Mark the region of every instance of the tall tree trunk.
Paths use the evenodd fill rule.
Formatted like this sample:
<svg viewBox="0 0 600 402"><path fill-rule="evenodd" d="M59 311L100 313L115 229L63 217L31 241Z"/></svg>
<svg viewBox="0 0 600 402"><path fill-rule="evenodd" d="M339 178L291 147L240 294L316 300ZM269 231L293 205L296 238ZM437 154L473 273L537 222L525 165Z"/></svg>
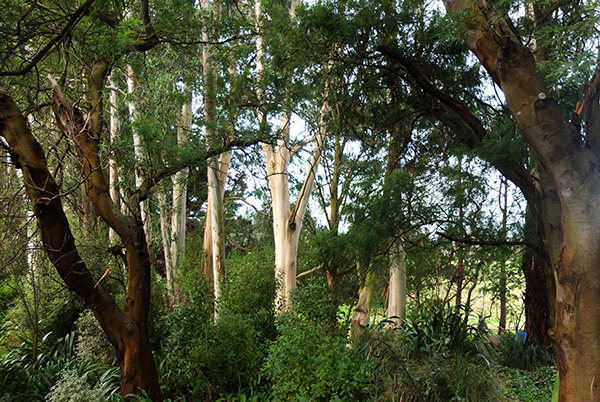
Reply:
<svg viewBox="0 0 600 402"><path fill-rule="evenodd" d="M560 381L559 400L565 402L591 400L600 401L600 391L597 379L600 378L600 336L599 308L597 297L600 292L600 212L597 207L597 196L600 192L600 178L596 167L600 165L598 149L594 149L600 129L596 127L589 131L585 147L577 128L563 120L562 113L547 86L529 48L523 45L508 17L497 12L492 5L480 1L474 10L473 3L465 0L447 1L446 6L449 12L469 15L464 21L466 42L496 83L504 92L509 110L528 143L545 169L559 197L562 227L562 235L559 254L553 262L556 285L556 313L555 334ZM598 108L597 99L594 104L588 104L588 108Z"/></svg>
<svg viewBox="0 0 600 402"><path fill-rule="evenodd" d="M552 328L548 296L547 283L553 278L549 278L545 269L541 258L537 256L530 250L526 250L522 258L522 271L524 275L526 285L524 294L525 298L524 303L526 320L525 325L525 330L528 334L527 342L534 344L545 346L551 345L553 341L550 335Z"/></svg>
<svg viewBox="0 0 600 402"><path fill-rule="evenodd" d="M136 126L140 118L136 103L136 96L138 92L138 85L137 73L132 65L127 65L127 83L129 96L128 107L132 129L134 153L136 161L135 178L135 182L137 189L141 186L144 180L144 173L142 167L147 159L147 154L139 132ZM141 202L141 215L150 251L152 250L152 235L150 215L150 209L147 201Z"/></svg>
<svg viewBox="0 0 600 402"><path fill-rule="evenodd" d="M187 213L187 188L188 168L184 168L172 176L171 206L169 207L165 191L160 189L157 193L160 211L160 222L166 275L168 304L172 307L180 303L181 295L180 290L181 269L181 261L185 248ZM185 100L182 106L177 129L177 143L179 147L183 147L187 141L187 135L191 128L192 115L191 108L192 97L188 87L184 85Z"/></svg>
<svg viewBox="0 0 600 402"><path fill-rule="evenodd" d="M109 97L109 114L110 118L109 123L109 137L110 143L114 147L120 136L120 128L118 104L118 88L116 85L112 73L109 78L109 82L111 89ZM108 170L109 194L114 204L119 208L120 202L120 196L118 188L119 172L115 154L111 153ZM113 246L117 244L118 240L118 236L114 230L110 227L109 232L109 243Z"/></svg>
<svg viewBox="0 0 600 402"><path fill-rule="evenodd" d="M68 287L79 295L93 312L114 347L121 370L121 391L123 396L144 389L153 401L162 401L162 395L148 337L148 315L150 300L150 264L144 233L139 219L123 216L111 201L101 167L97 144L97 140L101 127L100 112L102 108L101 90L108 67L107 63L99 62L93 66L89 79L91 112L86 120L77 109L67 103L58 86L53 84L57 111L71 140L77 143L85 190L99 216L118 233L126 249L129 272L129 282L123 310L119 309L114 299L103 289L103 284L92 275L79 255L78 250L60 199L61 191L48 169L43 151L14 102L8 95L0 92L0 132L9 145L12 160L22 171L27 194L32 202L46 253Z"/></svg>
<svg viewBox="0 0 600 402"><path fill-rule="evenodd" d="M507 284L506 259L502 258L500 262L500 288L499 292L500 300L500 314L498 330L498 334L502 334L506 331L507 309ZM501 180L501 187L500 191L501 201L500 209L502 213L502 221L501 234L503 239L506 240L507 238L508 203L508 186L507 179L505 178Z"/></svg>
<svg viewBox="0 0 600 402"><path fill-rule="evenodd" d="M396 317L395 321L401 325L405 317L407 296L406 293L406 266L404 246L402 240L403 234L400 232L396 234L396 241L390 251L389 262L390 268L388 303L387 307L388 311L388 317ZM406 119L402 119L393 126L389 131L389 141L386 171L386 181L393 174L398 172L405 167L402 166L402 159L405 148L410 140L412 132L412 126ZM398 96L389 89L388 96L388 103L392 104L399 101ZM393 3L395 2L391 2L388 7Z"/></svg>
<svg viewBox="0 0 600 402"><path fill-rule="evenodd" d="M350 334L350 338L355 345L358 342L363 331L363 327L368 325L372 303L374 285L375 281L375 274L370 271L365 274L364 281L359 290L358 301L354 309L351 325ZM360 265L358 268L360 273Z"/></svg>
<svg viewBox="0 0 600 402"><path fill-rule="evenodd" d="M173 177L173 208L171 218L171 244L170 242L171 271L167 279L169 291L169 295L172 303L176 304L181 301L180 284L182 274L181 271L181 262L184 254L186 241L187 207L187 182L189 174L189 168L185 168L177 172ZM185 86L184 91L186 100L182 106L180 120L177 132L177 142L180 147L184 147L188 139L188 134L191 129L192 119L192 95L190 90Z"/></svg>
<svg viewBox="0 0 600 402"><path fill-rule="evenodd" d="M262 147L273 210L273 225L275 249L275 263L276 277L282 283L278 290L276 303L279 313L289 309L289 299L291 291L296 287L296 276L297 268L296 261L299 236L303 220L311 193L325 138L327 134L331 110L327 97L328 91L327 84L320 112L318 124L318 131L314 141L314 146L308 166L308 171L293 209L292 210L289 195L289 176L288 167L293 152L289 147L289 136L291 113L288 109L284 109L280 119L278 140L276 146L263 142ZM266 118L262 106L265 102L263 84L265 51L263 38L260 32L262 28L262 15L261 2L257 1L255 7L256 26L259 33L256 43L257 51L257 96L259 101L258 120L260 126L267 124ZM293 0L289 11L291 20L295 18L295 9L297 0Z"/></svg>
<svg viewBox="0 0 600 402"><path fill-rule="evenodd" d="M405 254L402 243L399 241L394 244L392 253L390 257L390 268L389 291L388 318L389 317L398 324L401 325L405 317L406 309L406 269Z"/></svg>
<svg viewBox="0 0 600 402"><path fill-rule="evenodd" d="M210 234L205 241L205 272L208 264L212 267L212 272L215 303L215 319L217 315L217 306L221 291L221 284L222 278L225 273L225 244L224 209L223 200L225 183L229 166L230 152L220 155L216 155L208 159L208 170L207 174L208 186L208 200L205 235ZM215 35L213 26L220 17L220 5L218 1L202 0L201 6L205 16L205 23L202 30L202 38L205 43L202 53L202 59L204 83L204 101L206 132L206 140L208 148L212 149L220 147L225 139L218 137L216 116L217 112L216 97L216 82L218 66L213 56L210 42Z"/></svg>
<svg viewBox="0 0 600 402"><path fill-rule="evenodd" d="M331 177L328 183L329 187L329 199L327 200L324 194L320 193L322 206L326 216L329 231L332 236L338 236L341 217L341 213L342 205L347 194L348 187L351 181L352 175L348 175L340 190L342 170L344 159L344 149L347 142L347 138L342 136L340 132L336 130L334 141L334 157ZM334 292L340 273L337 269L337 264L327 264L326 276L328 284L332 292ZM327 214L327 201L329 202L329 214Z"/></svg>

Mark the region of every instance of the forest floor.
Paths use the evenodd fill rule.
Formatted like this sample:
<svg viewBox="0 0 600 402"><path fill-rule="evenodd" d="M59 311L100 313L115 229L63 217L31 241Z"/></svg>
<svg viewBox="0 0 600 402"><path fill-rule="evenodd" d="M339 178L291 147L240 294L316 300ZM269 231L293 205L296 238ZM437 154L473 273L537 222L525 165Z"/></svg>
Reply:
<svg viewBox="0 0 600 402"><path fill-rule="evenodd" d="M505 387L506 391L505 395L506 401L523 402L548 402L551 400L556 374L556 367L541 367L535 370L529 371L498 366L494 368Z"/></svg>

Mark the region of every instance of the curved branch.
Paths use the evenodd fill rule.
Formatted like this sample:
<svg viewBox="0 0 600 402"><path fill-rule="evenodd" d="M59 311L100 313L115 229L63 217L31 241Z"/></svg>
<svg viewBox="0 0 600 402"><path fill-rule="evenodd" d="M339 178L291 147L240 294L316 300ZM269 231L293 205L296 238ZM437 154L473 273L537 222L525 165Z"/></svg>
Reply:
<svg viewBox="0 0 600 402"><path fill-rule="evenodd" d="M492 246L525 246L530 248L537 252L539 255L543 255L539 246L527 241L519 241L495 240L483 240L475 239L469 236L465 237L458 237L445 233L437 231L436 234L441 237L459 243L467 244L471 245Z"/></svg>
<svg viewBox="0 0 600 402"><path fill-rule="evenodd" d="M45 156L41 146L32 134L22 114L13 100L6 94L0 92L0 135L5 138L10 150L11 159L22 171L27 194L33 205L33 210L38 222L44 247L49 258L68 287L80 296L98 319L115 348L119 347L119 334L122 330L122 312L117 305L115 300L100 286L80 256L59 196L59 188L47 166Z"/></svg>
<svg viewBox="0 0 600 402"><path fill-rule="evenodd" d="M50 51L53 47L62 41L74 28L82 16L87 13L90 7L95 0L88 0L78 8L71 16L68 22L60 33L55 37L35 55L27 65L21 69L16 71L0 71L0 76L15 76L24 75L31 71Z"/></svg>
<svg viewBox="0 0 600 402"><path fill-rule="evenodd" d="M132 46L138 51L146 51L151 49L156 46L159 42L158 37L154 29L149 13L149 0L140 0L140 12L145 32L145 37L138 39Z"/></svg>
<svg viewBox="0 0 600 402"><path fill-rule="evenodd" d="M162 170L150 177L147 177L142 183L132 196L137 202L145 201L148 198L150 190L163 179L176 173L185 168L196 166L206 162L206 160L214 156L218 155L236 148L243 148L263 142L264 143L266 139L256 138L258 139L246 140L230 140L225 146L209 150L197 157L187 161L183 164L169 167Z"/></svg>

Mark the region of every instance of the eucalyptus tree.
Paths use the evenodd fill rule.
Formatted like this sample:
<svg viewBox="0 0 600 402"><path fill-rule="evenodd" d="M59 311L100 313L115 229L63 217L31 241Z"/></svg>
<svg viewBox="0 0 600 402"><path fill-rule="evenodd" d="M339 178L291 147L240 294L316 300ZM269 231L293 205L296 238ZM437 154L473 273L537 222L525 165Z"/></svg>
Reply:
<svg viewBox="0 0 600 402"><path fill-rule="evenodd" d="M300 45L302 40L302 32L298 27L296 9L301 3L297 0L283 6L274 3L267 10L268 15L275 23L273 29L267 29L266 18L263 13L263 5L260 0L255 3L255 22L258 35L256 42L256 72L257 78L256 89L258 122L260 130L270 130L268 103L274 101L266 97L273 89L280 91L279 124L274 143L263 143L262 147L273 212L273 228L275 247L275 268L277 277L282 283L277 295L279 311L285 311L289 306L290 292L296 287L298 242L303 220L307 209L324 143L329 130L332 109L330 101L336 90L326 78L331 67L331 53L316 55L320 60L311 60L310 51ZM313 115L316 125L314 136L307 141L295 143L290 134L291 121L299 98L297 82L306 79L301 76L311 69L316 70L316 75L321 77L318 99L322 99ZM306 168L305 176L295 203L290 201L290 186L289 167L292 157L300 151L308 143L314 144ZM272 52L271 57L267 60L266 53L267 48ZM277 70L281 65L285 68Z"/></svg>
<svg viewBox="0 0 600 402"><path fill-rule="evenodd" d="M592 43L596 40L594 3L562 3L550 4L532 3L533 14L522 14L516 24L509 4L476 3L448 0L446 22L461 32L466 44L486 70L489 78L504 93L507 111L535 155L535 172L513 161L494 161L494 165L510 180L520 188L531 206L540 241L538 251L553 269L556 288L556 318L554 330L561 376L560 400L599 399L595 380L599 372L595 362L600 352L597 335L596 304L598 224L596 212L592 205L599 183L592 167L598 164L595 148L597 140L598 80L594 70L597 52ZM423 53L413 54L411 49L398 42L391 46L388 40L380 47L381 51L396 61L428 98L436 100L431 112L454 129L470 147L480 147L491 131L482 123L484 115L473 112L482 108L457 94L451 95L444 91L417 61ZM585 88L577 104L581 87ZM581 133L582 121L586 130ZM511 145L506 142L499 149Z"/></svg>
<svg viewBox="0 0 600 402"><path fill-rule="evenodd" d="M504 93L510 113L547 174L560 202L561 236L558 254L553 261L556 283L556 315L555 332L560 380L559 401L600 400L600 392L595 380L600 374L597 364L600 351L597 295L600 289L599 264L600 215L595 205L600 186L600 178L595 168L598 164L597 140L598 136L597 116L600 111L598 87L600 80L591 67L589 71L589 83L581 107L572 107L573 115L565 118L560 106L561 97L549 88L549 80L509 15L508 10L498 5L485 3L474 6L466 1L445 2L450 17L465 16L461 25L466 43L479 60L493 81ZM577 18L571 27L583 29L589 42L594 33L595 5L569 3L547 6L539 5L538 10L544 15L538 25L569 27L562 17L571 16ZM590 49L581 58L597 59L596 50L587 42L581 42L582 47ZM558 57L564 57L558 48L547 48ZM585 123L585 133L580 133L580 117ZM533 33L537 37L544 32L539 28Z"/></svg>
<svg viewBox="0 0 600 402"><path fill-rule="evenodd" d="M163 129L152 133L145 124L154 111L146 109L134 124L138 127L149 152L146 166L132 165L143 172L143 180L136 185L126 179L121 184L124 211L109 197L109 188L104 173L104 157L111 150L105 134L104 115L104 100L109 72L125 68L138 52L160 52L159 41L167 42L181 50L183 45L197 44L202 41L194 35L193 18L198 13L193 4L178 3L176 7L150 11L148 2L143 0L137 5L88 0L81 4L48 1L28 4L13 2L6 7L6 16L0 24L0 46L2 50L0 128L4 146L16 167L22 169L25 188L32 202L46 253L69 288L79 295L93 312L114 347L121 370L121 393L125 396L143 389L155 401L162 400L162 395L149 341L149 322L151 266L140 206L157 183L189 165L202 165L207 154L204 145L184 155L174 151L170 158L165 147L169 143L176 144L175 138L161 138L162 133L175 131L176 119L171 119ZM107 250L124 259L128 272L127 284L122 308L106 287L112 275L92 270L81 255L72 228L77 222L63 206L62 197L74 190L60 186L64 183L54 178L63 170L74 166L61 166L68 161L48 157L44 154L42 142L35 138L18 104L28 113L37 113L52 104L54 109L58 128L62 133L61 140L56 145L64 146L66 154L74 154L81 176L77 185L84 189L85 195L102 221L119 235L119 243ZM161 22L161 38L156 34L151 13ZM138 107L150 98L138 97ZM44 136L44 131L36 129L35 136ZM123 177L128 165L122 164L121 170ZM143 61L153 63L152 56ZM50 84L53 95L48 99ZM172 155L184 156L177 161ZM121 158L118 162L125 162L130 158Z"/></svg>

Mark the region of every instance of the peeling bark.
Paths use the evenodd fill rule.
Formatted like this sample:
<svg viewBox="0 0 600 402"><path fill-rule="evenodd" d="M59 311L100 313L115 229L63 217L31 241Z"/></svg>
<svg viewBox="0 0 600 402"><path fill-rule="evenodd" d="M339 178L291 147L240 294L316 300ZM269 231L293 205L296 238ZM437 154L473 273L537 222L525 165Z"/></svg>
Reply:
<svg viewBox="0 0 600 402"><path fill-rule="evenodd" d="M289 146L289 128L292 111L285 108L280 117L279 134L276 146L263 142L262 147L273 210L273 225L275 248L275 264L276 278L282 283L278 290L276 304L279 312L283 312L290 307L289 300L291 291L296 287L297 271L297 252L299 236L310 195L312 191L316 173L328 128L331 111L331 107L328 101L328 85L327 83L320 112L318 124L318 130L308 166L308 170L297 200L292 210L289 194L289 177L288 166L291 160L292 152ZM256 69L258 85L257 96L259 102L258 113L258 122L261 127L267 122L262 106L265 102L263 84L265 51L263 37L259 34L256 41L257 58ZM256 29L259 33L262 28L262 16L261 1L256 1L255 6ZM295 18L295 9L297 0L293 0L289 12L290 19Z"/></svg>
<svg viewBox="0 0 600 402"><path fill-rule="evenodd" d="M510 21L494 9L493 5L481 0L476 5L466 0L446 0L445 4L450 15L469 13L464 22L464 37L467 44L505 94L507 105L515 121L548 175L560 202L562 233L558 255L553 262L556 285L556 315L555 334L560 380L559 401L564 402L591 400L600 401L600 390L597 380L600 376L600 367L597 363L600 358L600 322L597 296L600 292L600 246L600 213L597 207L597 196L600 192L599 157L584 145L581 136L566 122L543 77L530 50L522 43Z"/></svg>
<svg viewBox="0 0 600 402"><path fill-rule="evenodd" d="M358 301L354 309L353 314L350 331L350 338L355 345L358 342L363 331L363 327L367 327L371 308L372 305L373 291L375 279L375 275L371 272L367 272L364 277L364 282L359 290Z"/></svg>

